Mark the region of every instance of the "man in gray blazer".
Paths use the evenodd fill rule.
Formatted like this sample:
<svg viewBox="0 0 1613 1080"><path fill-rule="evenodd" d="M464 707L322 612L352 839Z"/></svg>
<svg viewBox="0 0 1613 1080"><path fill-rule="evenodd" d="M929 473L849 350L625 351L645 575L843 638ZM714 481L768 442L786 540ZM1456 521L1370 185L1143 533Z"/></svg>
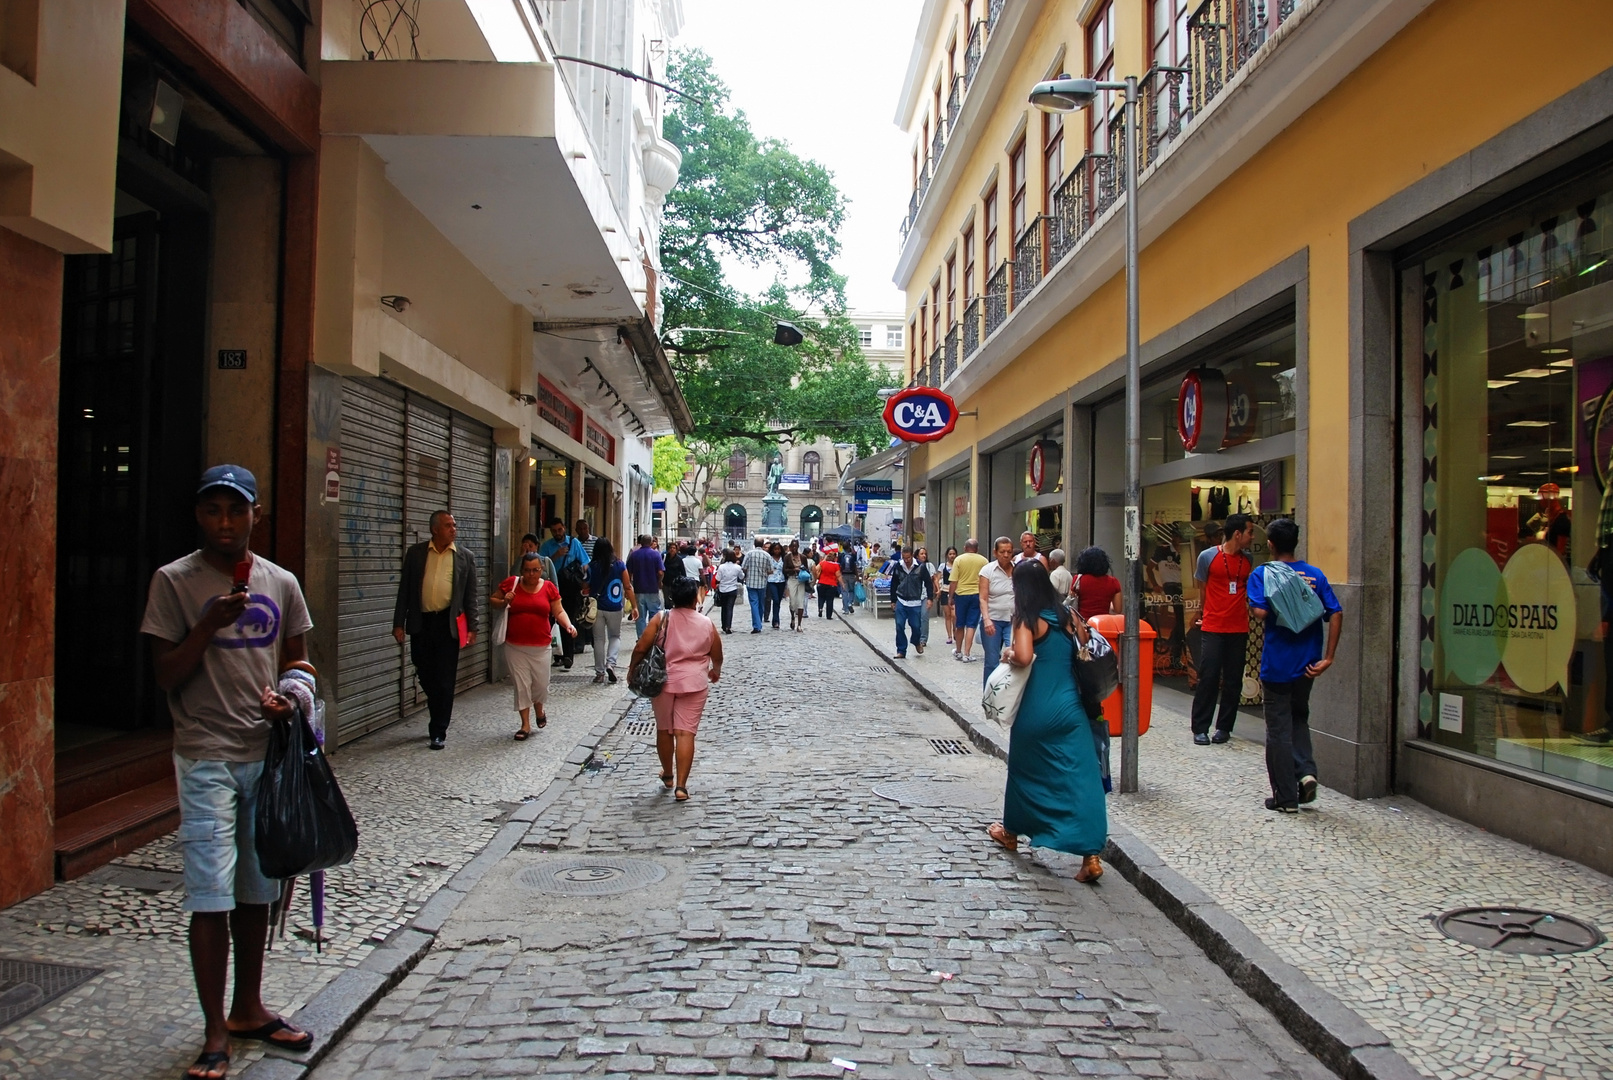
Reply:
<svg viewBox="0 0 1613 1080"><path fill-rule="evenodd" d="M429 749L443 750L454 702L460 644L458 621L464 616L467 644L476 640L478 604L474 556L456 546L457 525L452 514L441 509L430 517L431 540L414 545L405 553L393 618L393 634L400 644L409 633L412 660L429 708Z"/></svg>

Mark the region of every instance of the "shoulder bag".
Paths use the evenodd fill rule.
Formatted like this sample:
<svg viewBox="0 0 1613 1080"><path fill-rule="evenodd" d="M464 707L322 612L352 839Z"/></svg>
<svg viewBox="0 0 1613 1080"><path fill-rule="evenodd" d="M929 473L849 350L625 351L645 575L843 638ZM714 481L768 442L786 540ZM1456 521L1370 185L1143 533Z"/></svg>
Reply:
<svg viewBox="0 0 1613 1080"><path fill-rule="evenodd" d="M982 696L982 708L986 717L1009 729L1014 722L1028 681L1031 665L1019 668L1003 660L988 677Z"/></svg>
<svg viewBox="0 0 1613 1080"><path fill-rule="evenodd" d="M1086 631L1087 641L1083 645L1078 634L1073 637L1072 664L1083 707L1095 724L1101 716L1103 703L1121 687L1118 655L1105 638L1078 615L1072 613L1077 624Z"/></svg>
<svg viewBox="0 0 1613 1080"><path fill-rule="evenodd" d="M654 698L664 690L667 680L666 659L664 644L671 610L660 613L660 622L656 638L644 656L630 671L628 681L629 690L642 697Z"/></svg>

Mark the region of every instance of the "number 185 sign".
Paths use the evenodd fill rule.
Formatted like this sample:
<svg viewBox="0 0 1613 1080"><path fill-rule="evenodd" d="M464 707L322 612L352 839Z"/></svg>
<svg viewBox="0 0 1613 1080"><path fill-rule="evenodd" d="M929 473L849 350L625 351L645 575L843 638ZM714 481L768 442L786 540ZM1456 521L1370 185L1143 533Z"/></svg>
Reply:
<svg viewBox="0 0 1613 1080"><path fill-rule="evenodd" d="M929 442L939 440L952 432L957 424L958 412L954 400L941 390L929 387L912 387L898 392L888 399L883 416L887 428L894 437L909 442Z"/></svg>

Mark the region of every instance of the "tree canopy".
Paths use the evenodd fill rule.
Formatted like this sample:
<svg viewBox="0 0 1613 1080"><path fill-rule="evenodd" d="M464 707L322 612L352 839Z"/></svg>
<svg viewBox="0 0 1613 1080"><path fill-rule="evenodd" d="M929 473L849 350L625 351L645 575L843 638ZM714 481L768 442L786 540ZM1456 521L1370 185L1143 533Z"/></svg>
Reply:
<svg viewBox="0 0 1613 1080"><path fill-rule="evenodd" d="M688 444L703 443L701 457L724 459L735 441L774 444L785 438L801 443L824 437L857 445L861 453L870 454L887 444L877 391L888 381L861 353L855 328L845 317L844 278L832 269L846 204L827 168L793 153L784 142L755 135L744 112L734 109L708 55L693 49L674 52L666 78L688 97L672 97L663 132L684 155L678 183L666 198L661 239L665 339L696 426ZM775 283L759 296L747 296L727 282L723 260L775 270ZM806 339L795 347L773 345L774 320L791 321Z"/></svg>

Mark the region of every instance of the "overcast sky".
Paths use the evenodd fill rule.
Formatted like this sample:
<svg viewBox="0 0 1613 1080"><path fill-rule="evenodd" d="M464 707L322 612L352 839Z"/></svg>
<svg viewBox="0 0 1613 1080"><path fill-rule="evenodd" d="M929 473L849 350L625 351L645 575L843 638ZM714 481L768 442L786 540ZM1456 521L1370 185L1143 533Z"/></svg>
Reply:
<svg viewBox="0 0 1613 1080"><path fill-rule="evenodd" d="M797 154L827 166L849 203L837 269L848 276L847 299L852 310L903 312L905 299L891 282L898 253L899 227L909 195L908 139L892 122L917 24L921 0L684 0L686 24L674 47L698 46L713 57L715 70L731 89L731 104L746 113L757 135L785 140ZM772 277L730 267L730 280L750 292L766 286Z"/></svg>

